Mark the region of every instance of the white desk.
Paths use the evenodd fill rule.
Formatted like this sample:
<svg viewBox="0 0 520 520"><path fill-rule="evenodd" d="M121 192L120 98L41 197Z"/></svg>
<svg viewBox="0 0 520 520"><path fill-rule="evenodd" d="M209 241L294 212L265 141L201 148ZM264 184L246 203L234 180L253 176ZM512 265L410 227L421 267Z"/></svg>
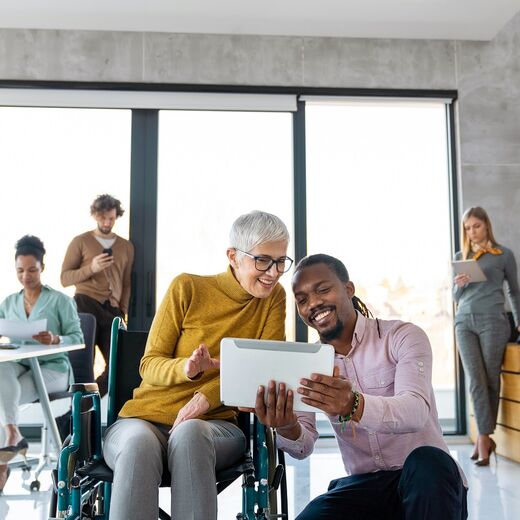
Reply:
<svg viewBox="0 0 520 520"><path fill-rule="evenodd" d="M0 362L11 361L18 361L24 359L28 359L30 364L31 371L35 384L44 415L51 433L51 437L57 450L61 448L61 441L58 429L50 407L50 402L41 370L37 357L77 350L84 348L84 344L64 345L55 345L29 344L20 346L18 349L0 349Z"/></svg>

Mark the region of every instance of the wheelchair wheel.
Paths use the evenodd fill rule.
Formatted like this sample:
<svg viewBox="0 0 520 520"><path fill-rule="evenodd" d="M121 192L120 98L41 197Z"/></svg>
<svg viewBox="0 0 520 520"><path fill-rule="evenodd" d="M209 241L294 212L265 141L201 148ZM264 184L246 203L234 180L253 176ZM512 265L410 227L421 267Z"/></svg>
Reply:
<svg viewBox="0 0 520 520"><path fill-rule="evenodd" d="M270 428L266 428L266 442L268 453L268 475L270 488L269 495L269 513L274 519L278 513L278 497L276 488L271 488L277 465L277 450L274 430Z"/></svg>

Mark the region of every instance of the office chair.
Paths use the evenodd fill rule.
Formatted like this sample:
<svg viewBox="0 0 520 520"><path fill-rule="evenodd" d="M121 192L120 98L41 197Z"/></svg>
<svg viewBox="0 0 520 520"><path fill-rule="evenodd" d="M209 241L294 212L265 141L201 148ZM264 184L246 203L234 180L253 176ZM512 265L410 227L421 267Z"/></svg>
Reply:
<svg viewBox="0 0 520 520"><path fill-rule="evenodd" d="M80 320L80 325L83 333L85 348L80 350L72 351L68 353L69 359L72 369L74 381L78 383L93 381L94 377L93 367L96 331L96 320L93 314L87 313L78 313ZM27 458L27 463L20 463L23 472L23 476L28 478L30 472L30 468L36 465L34 479L30 484L30 491L39 491L40 487L39 477L42 471L47 468L55 468L56 456L52 454L47 422L44 420L41 430L41 453L36 457ZM71 399L73 394L69 390L57 392L49 393L49 399L51 402L61 399ZM62 416L62 421L70 423L71 411ZM66 430L70 430L70 425L65 425ZM61 447L55 447L57 454ZM39 403L38 399L35 403Z"/></svg>
<svg viewBox="0 0 520 520"><path fill-rule="evenodd" d="M112 471L105 463L102 457L100 399L96 384L75 384L70 389L74 393L73 402L72 435L65 443L60 455L58 469L54 472L55 484L55 493L50 505L50 516L72 520L91 518L109 520L111 484L113 477ZM238 478L243 476L243 506L236 518L244 520L266 520L270 518L287 518L287 505L284 466L275 462L278 456L272 430L264 427L255 420L253 424L254 434L253 450L254 460L248 449L238 464L218 472L216 485L218 494ZM109 382L107 427L114 422L121 407L132 395L134 388L140 385L139 364L143 354L148 332L126 331L120 317L113 320L109 373ZM239 424L247 438L251 439L250 414L239 414ZM283 513L278 516L275 494L282 482L282 504ZM171 478L167 470L163 474L161 487L169 487ZM159 514L159 520L169 520L170 516L161 510Z"/></svg>

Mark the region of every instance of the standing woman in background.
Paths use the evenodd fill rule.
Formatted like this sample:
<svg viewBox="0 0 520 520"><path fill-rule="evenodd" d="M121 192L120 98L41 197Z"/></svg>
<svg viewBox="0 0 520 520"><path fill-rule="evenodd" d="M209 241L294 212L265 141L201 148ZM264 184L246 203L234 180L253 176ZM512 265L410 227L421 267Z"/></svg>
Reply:
<svg viewBox="0 0 520 520"><path fill-rule="evenodd" d="M465 372L469 378L469 388L474 410L478 433L477 443L471 457L479 467L488 465L491 453L495 451L496 443L489 437L495 430L498 411L500 387L500 372L504 354L510 333L510 326L504 308L505 302L503 284L507 281L507 289L516 327L520 332L519 321L520 295L515 258L511 250L497 243L494 237L490 220L485 210L480 207L472 207L467 210L463 216L461 228L462 250L456 254L455 260L465 260L472 259L478 262L487 279L483 282L472 282L468 274L460 274L454 277L454 299L457 305L455 320L456 341Z"/></svg>

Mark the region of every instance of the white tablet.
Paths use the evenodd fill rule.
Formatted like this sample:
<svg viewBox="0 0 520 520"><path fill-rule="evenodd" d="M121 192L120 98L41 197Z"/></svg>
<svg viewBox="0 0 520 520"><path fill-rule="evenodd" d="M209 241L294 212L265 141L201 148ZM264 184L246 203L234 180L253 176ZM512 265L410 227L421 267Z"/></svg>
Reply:
<svg viewBox="0 0 520 520"><path fill-rule="evenodd" d="M293 407L295 411L308 411L315 412L319 410L301 402L300 395L296 392L301 378L309 378L312 373L321 373L327 375L332 375L334 366L334 348L330 345L326 344L231 338L225 338L221 340L220 359L220 384L221 400L225 405L254 408L257 390L260 385L267 387L269 381L284 382L287 388L294 391L294 402Z"/></svg>
<svg viewBox="0 0 520 520"><path fill-rule="evenodd" d="M488 280L477 261L471 259L469 260L453 261L452 264L455 275L460 274L464 274L468 275L470 279L469 283L478 282L482 282Z"/></svg>

